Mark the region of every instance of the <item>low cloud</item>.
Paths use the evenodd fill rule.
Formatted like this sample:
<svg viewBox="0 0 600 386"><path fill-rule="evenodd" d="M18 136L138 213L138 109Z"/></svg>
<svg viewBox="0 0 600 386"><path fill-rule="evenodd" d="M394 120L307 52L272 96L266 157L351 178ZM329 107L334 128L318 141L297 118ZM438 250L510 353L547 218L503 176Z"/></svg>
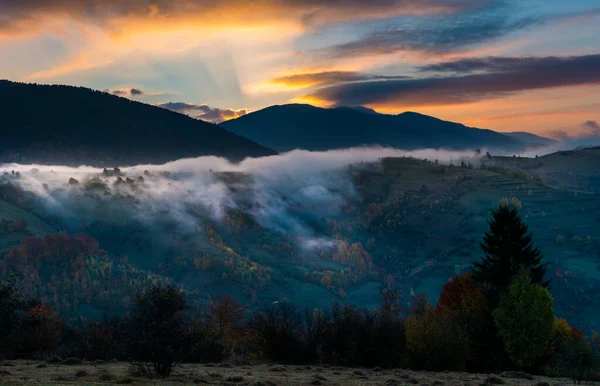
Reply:
<svg viewBox="0 0 600 386"><path fill-rule="evenodd" d="M301 73L276 77L269 82L275 84L280 84L293 87L302 87L321 86L364 81L377 80L408 79L404 76L387 76L348 71L322 71L324 72Z"/></svg>
<svg viewBox="0 0 600 386"><path fill-rule="evenodd" d="M218 108L214 108L204 104L202 105L197 105L178 102L171 102L158 105L160 107L183 114L193 117L193 118L215 123L220 123L227 120L236 118L247 114L247 109L237 109L224 108L226 109Z"/></svg>
<svg viewBox="0 0 600 386"><path fill-rule="evenodd" d="M423 67L424 71L460 72L453 75L428 77L405 80L378 80L337 85L322 88L306 97L332 104L353 105L367 105L391 103L403 106L429 106L467 103L501 97L523 91L568 86L600 84L600 54L581 56L521 58L492 58L470 59L449 62Z"/></svg>
<svg viewBox="0 0 600 386"><path fill-rule="evenodd" d="M146 94L142 90L135 88L125 89L121 88L122 89L107 89L103 91L114 95L126 97L140 97Z"/></svg>
<svg viewBox="0 0 600 386"><path fill-rule="evenodd" d="M75 231L98 220L118 225L125 218L138 221L152 231L155 224L170 221L180 227L182 232L196 233L207 216L218 222L230 208L240 209L252 215L264 227L272 231L290 236L308 249L328 243L326 239L312 224L343 213L343 208L357 198L349 165L379 169L379 160L383 157L413 156L446 162L473 155L467 152L424 150L410 152L387 148L373 147L320 152L296 151L274 156L247 159L238 164L232 164L222 158L211 156L180 160L161 165L140 165L121 169L120 175L104 174L100 169L85 166L77 167L8 164L0 166L0 171L19 171L18 183L25 189L37 195L43 211L47 214L59 217ZM76 179L80 184L69 184L70 177Z"/></svg>

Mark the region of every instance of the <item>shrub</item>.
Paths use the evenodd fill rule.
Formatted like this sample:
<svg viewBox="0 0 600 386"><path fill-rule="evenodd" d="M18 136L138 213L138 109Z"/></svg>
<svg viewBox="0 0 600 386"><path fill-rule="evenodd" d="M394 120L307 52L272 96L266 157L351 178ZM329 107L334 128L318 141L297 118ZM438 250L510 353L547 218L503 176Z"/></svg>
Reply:
<svg viewBox="0 0 600 386"><path fill-rule="evenodd" d="M532 283L530 276L526 269L522 268L517 276L501 298L499 306L493 313L499 334L502 338L506 352L510 358L522 367L533 365L537 359L543 356L548 348L553 335L554 323L554 312L552 308L552 298L548 290L539 285Z"/></svg>
<svg viewBox="0 0 600 386"><path fill-rule="evenodd" d="M449 316L433 311L428 311L420 317L410 316L406 323L406 340L410 363L416 369L439 371L440 370L464 370L468 354L468 338L464 330Z"/></svg>
<svg viewBox="0 0 600 386"><path fill-rule="evenodd" d="M158 287L149 288L145 293L137 295L133 309L128 316L124 333L125 346L129 358L133 366L140 367L150 364L156 374L163 376L169 375L177 363L182 357L189 343L189 325L185 311L188 307L185 296L182 291L172 286L162 288Z"/></svg>

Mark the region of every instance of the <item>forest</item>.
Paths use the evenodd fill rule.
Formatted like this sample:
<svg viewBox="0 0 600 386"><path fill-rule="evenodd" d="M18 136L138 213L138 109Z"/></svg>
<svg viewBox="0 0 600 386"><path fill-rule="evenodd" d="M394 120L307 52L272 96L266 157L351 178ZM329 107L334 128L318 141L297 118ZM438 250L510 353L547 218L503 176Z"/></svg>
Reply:
<svg viewBox="0 0 600 386"><path fill-rule="evenodd" d="M182 362L225 362L237 364L268 360L278 363L331 365L390 368L398 367L434 371L498 372L512 369L551 376L571 377L574 382L600 379L600 339L596 331L589 337L555 314L542 251L534 245L531 234L513 202L506 201L495 210L480 244L485 256L473 263L468 272L455 277L443 287L436 305L432 305L423 294L414 294L407 302L391 282L381 287L377 307L367 308L334 302L328 308L299 307L288 301L277 302L257 310L251 310L230 296L214 297L205 307L193 308L186 291L149 274L142 273L125 288L128 293L136 293L127 312L117 316L96 319L64 318L49 302L68 312L68 305L61 303L60 292L69 288L52 288L31 298L24 297L9 279L0 286L0 356L7 358L42 358L52 363L117 359L130 362L132 373L166 377ZM106 292L105 288L124 288L105 281L110 271L124 272L131 268L125 262L110 264L105 261L105 253L92 238L58 235L37 239L31 239L12 249L4 261L3 269L9 269L12 263L36 257L62 267L64 286L74 277L86 291L81 297L92 296L101 301L108 296L124 296ZM35 286L35 273L23 272Z"/></svg>

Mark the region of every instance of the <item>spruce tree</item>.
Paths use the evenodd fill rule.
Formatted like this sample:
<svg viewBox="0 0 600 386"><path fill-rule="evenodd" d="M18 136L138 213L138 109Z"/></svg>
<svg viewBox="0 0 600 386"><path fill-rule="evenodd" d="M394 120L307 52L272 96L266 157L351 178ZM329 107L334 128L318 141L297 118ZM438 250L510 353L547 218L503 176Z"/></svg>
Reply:
<svg viewBox="0 0 600 386"><path fill-rule="evenodd" d="M476 282L485 286L489 297L490 304L493 308L498 302L501 295L515 277L521 268L525 268L529 273L532 283L547 287L550 281L543 281L547 265L542 263L543 256L540 250L533 245L531 234L528 233L528 229L518 213L517 208L502 204L497 210L493 211L493 217L489 224L490 228L480 244L485 254L484 258L479 262L474 262L471 268L472 277Z"/></svg>

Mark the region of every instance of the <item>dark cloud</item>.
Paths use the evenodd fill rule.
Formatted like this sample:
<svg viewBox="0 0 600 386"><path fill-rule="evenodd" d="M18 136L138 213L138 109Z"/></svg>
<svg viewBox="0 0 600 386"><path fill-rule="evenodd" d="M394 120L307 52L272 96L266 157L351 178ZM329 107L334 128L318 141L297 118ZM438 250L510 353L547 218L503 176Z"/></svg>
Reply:
<svg viewBox="0 0 600 386"><path fill-rule="evenodd" d="M223 109L219 108L214 108L204 104L202 105L197 105L178 102L170 102L158 105L160 107L193 117L194 118L210 122L217 123L223 122L223 121L239 117L247 114L247 109L240 109L236 110L227 108Z"/></svg>
<svg viewBox="0 0 600 386"><path fill-rule="evenodd" d="M588 120L583 123L583 126L588 128L594 131L595 132L600 132L600 126L597 121L593 120Z"/></svg>
<svg viewBox="0 0 600 386"><path fill-rule="evenodd" d="M144 93L142 90L134 88L130 88L132 89L105 89L104 92L119 96L126 97L139 97L144 95Z"/></svg>
<svg viewBox="0 0 600 386"><path fill-rule="evenodd" d="M569 70L576 72L582 70L590 71L600 63L600 54L593 55L562 57L501 57L469 58L427 65L419 67L419 70L423 72L450 72L462 74L481 72L493 73L497 72L506 73L510 72L539 71L551 72L556 71L565 72Z"/></svg>
<svg viewBox="0 0 600 386"><path fill-rule="evenodd" d="M488 2L488 6L462 13L458 13L447 16L435 16L427 17L419 22L412 19L402 18L393 25L387 25L384 29L370 33L357 40L317 50L318 54L327 56L340 57L387 54L404 51L414 51L432 55L440 55L458 51L462 49L502 37L512 32L518 31L532 26L571 20L580 20L586 17L595 17L600 14L600 10L595 9L582 12L543 16L529 17L514 17L514 9L505 1Z"/></svg>
<svg viewBox="0 0 600 386"><path fill-rule="evenodd" d="M358 72L342 71L327 71L323 72L303 73L277 77L270 81L275 84L281 84L289 86L319 86L362 81L377 80L406 79L407 77L401 76L387 76L367 74Z"/></svg>
<svg viewBox="0 0 600 386"><path fill-rule="evenodd" d="M491 72L439 77L433 77L405 80L379 80L330 86L318 90L309 97L337 104L350 105L363 105L393 103L397 105L415 106L420 105L440 105L457 104L494 98L526 90L592 84L600 84L600 54L586 56L533 58L498 58L470 59L471 67L480 70L488 69L484 63L495 63L490 67L496 69ZM505 63L500 66L496 63ZM444 63L437 65L443 67Z"/></svg>

